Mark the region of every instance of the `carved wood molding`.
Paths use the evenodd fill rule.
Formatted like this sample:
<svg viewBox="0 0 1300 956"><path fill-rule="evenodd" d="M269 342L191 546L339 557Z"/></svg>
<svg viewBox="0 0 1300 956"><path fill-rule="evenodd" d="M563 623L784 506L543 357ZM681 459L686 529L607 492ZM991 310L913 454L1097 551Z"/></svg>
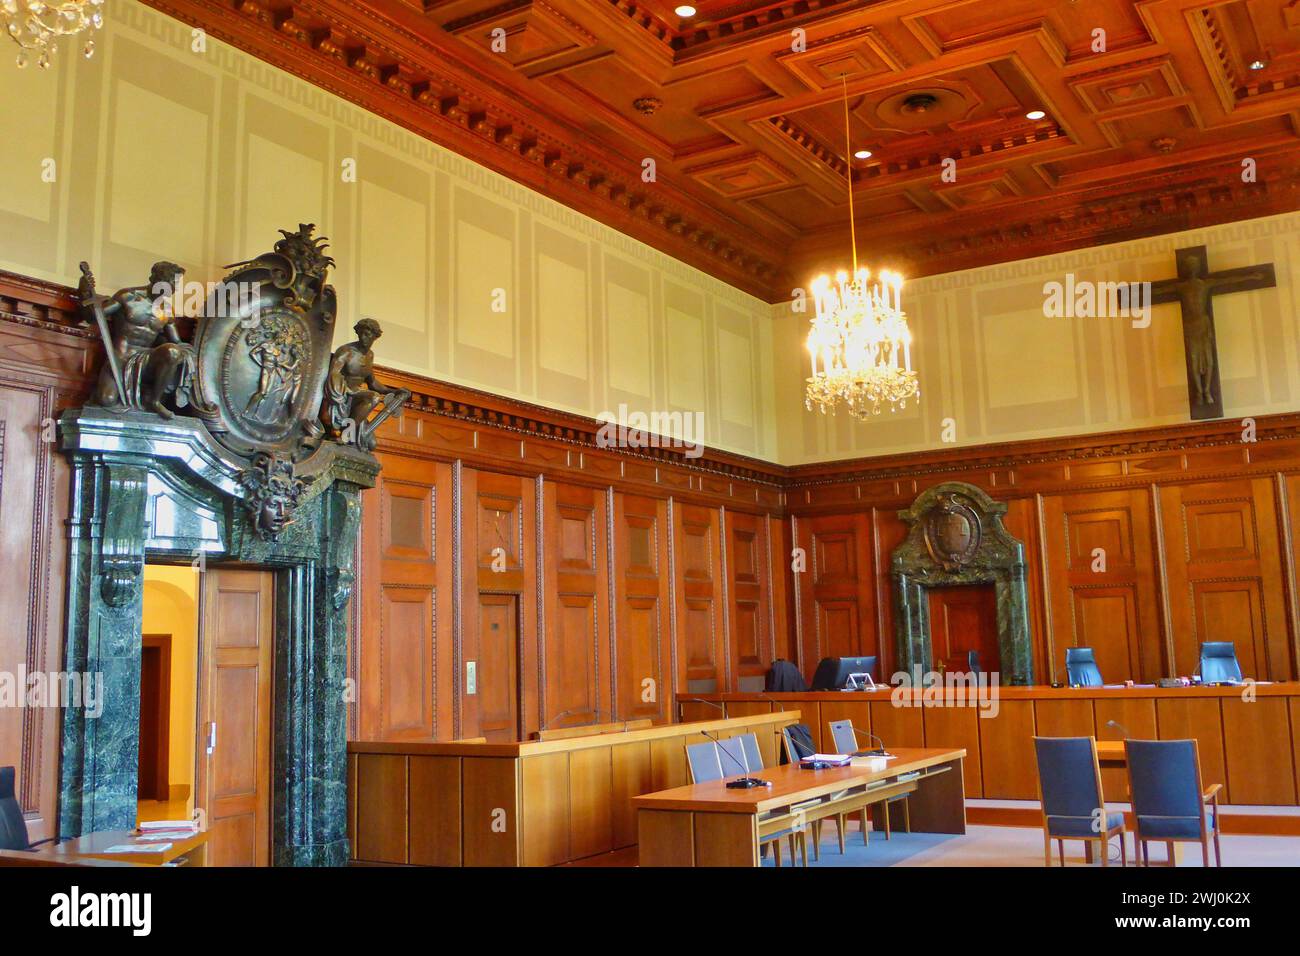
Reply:
<svg viewBox="0 0 1300 956"><path fill-rule="evenodd" d="M431 33L420 19L409 22L403 10L382 18L370 11L342 11L338 3L312 2L288 4L247 0L143 0L148 6L195 26L248 53L514 179L676 257L696 265L739 288L766 299L781 270L774 258L777 248L678 189L649 187L640 180L641 157L619 157L593 147L589 136L543 110L516 91L501 89L466 60L456 45L430 43Z"/></svg>

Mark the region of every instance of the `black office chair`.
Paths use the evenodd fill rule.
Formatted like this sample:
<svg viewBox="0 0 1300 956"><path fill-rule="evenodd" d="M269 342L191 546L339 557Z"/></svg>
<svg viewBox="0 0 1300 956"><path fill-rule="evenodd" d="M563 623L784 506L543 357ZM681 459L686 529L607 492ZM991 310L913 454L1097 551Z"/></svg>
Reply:
<svg viewBox="0 0 1300 956"><path fill-rule="evenodd" d="M1203 683L1240 682L1243 677L1233 642L1202 642L1201 647L1200 666L1199 668Z"/></svg>
<svg viewBox="0 0 1300 956"><path fill-rule="evenodd" d="M26 851L33 850L42 844L56 842L57 836L34 842L30 842L23 812L15 794L15 768L11 766L0 767L0 849Z"/></svg>
<svg viewBox="0 0 1300 956"><path fill-rule="evenodd" d="M1067 684L1072 687L1091 687L1102 686L1104 682L1095 660L1094 652L1091 647L1074 647L1066 649L1065 661L1067 678Z"/></svg>

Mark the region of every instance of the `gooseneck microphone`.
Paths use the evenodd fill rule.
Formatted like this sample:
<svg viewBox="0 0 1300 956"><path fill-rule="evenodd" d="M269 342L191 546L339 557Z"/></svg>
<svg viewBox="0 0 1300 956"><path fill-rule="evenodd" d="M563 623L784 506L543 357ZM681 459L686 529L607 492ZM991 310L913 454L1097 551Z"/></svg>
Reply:
<svg viewBox="0 0 1300 956"><path fill-rule="evenodd" d="M862 731L855 727L850 727L856 738L864 735L874 740L879 744L878 748L872 750L864 751L854 754L854 756L887 756L888 754L882 738L868 731Z"/></svg>
<svg viewBox="0 0 1300 956"><path fill-rule="evenodd" d="M1108 721L1106 726L1119 730L1125 739L1129 737L1127 729L1123 725L1112 719Z"/></svg>
<svg viewBox="0 0 1300 956"><path fill-rule="evenodd" d="M725 784L726 789L748 789L756 787L772 787L772 782L749 776L749 768L736 759L726 748L721 745L719 738L707 731L700 732L714 743L718 752L740 768L742 776Z"/></svg>

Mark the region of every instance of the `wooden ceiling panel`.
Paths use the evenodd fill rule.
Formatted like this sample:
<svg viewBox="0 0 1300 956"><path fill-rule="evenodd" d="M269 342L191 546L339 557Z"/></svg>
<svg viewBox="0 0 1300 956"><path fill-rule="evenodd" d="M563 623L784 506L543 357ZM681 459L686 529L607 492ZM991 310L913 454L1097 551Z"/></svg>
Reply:
<svg viewBox="0 0 1300 956"><path fill-rule="evenodd" d="M927 274L1300 208L1300 0L695 0L697 16L684 21L671 0L144 0L149 4L757 295L775 302L813 273L840 266L846 248L849 181L864 243L909 275ZM871 150L868 160L846 157L841 84L849 94L851 151ZM1257 179L1241 181L1240 157L1256 159ZM657 161L655 181L640 177L645 157Z"/></svg>

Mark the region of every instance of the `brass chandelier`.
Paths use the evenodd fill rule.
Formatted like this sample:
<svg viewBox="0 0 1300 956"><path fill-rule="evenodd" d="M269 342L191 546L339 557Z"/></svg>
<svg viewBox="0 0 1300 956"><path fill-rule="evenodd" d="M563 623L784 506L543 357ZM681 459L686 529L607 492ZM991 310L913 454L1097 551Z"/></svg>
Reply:
<svg viewBox="0 0 1300 956"><path fill-rule="evenodd" d="M55 41L62 37L75 35L90 29L100 29L103 24L102 6L105 0L54 0L47 2L40 0L0 0L0 14L4 20L6 32L21 48L16 59L18 67L25 67L33 53L42 69L49 68L56 48ZM94 50L93 39L88 38L82 50L84 57L92 57Z"/></svg>
<svg viewBox="0 0 1300 956"><path fill-rule="evenodd" d="M853 273L838 272L833 283L825 274L812 282L815 311L807 341L813 373L806 383L806 409L833 413L842 402L853 417L866 421L887 407L892 411L904 408L909 399L919 398L919 382L910 362L911 333L901 303L902 275L887 271L880 272L873 283L869 268L858 266L854 217L847 86L843 75L846 139L846 177L848 181L850 229Z"/></svg>

